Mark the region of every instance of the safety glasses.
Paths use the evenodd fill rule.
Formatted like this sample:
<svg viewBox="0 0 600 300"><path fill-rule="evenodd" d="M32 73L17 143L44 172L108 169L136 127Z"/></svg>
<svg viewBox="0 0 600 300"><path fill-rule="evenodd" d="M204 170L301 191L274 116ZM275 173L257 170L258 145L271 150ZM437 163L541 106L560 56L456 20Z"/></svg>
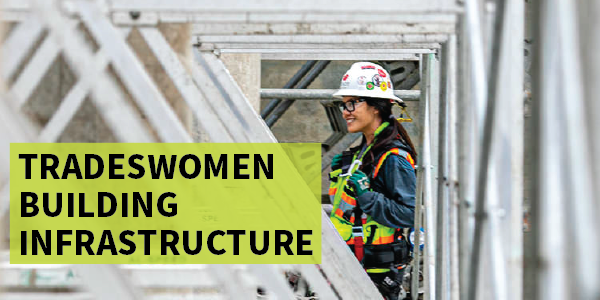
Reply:
<svg viewBox="0 0 600 300"><path fill-rule="evenodd" d="M356 104L362 102L366 101L366 99L358 98L360 99L353 100L346 102L341 102L339 105L341 111L346 110L349 112L351 112L355 111Z"/></svg>

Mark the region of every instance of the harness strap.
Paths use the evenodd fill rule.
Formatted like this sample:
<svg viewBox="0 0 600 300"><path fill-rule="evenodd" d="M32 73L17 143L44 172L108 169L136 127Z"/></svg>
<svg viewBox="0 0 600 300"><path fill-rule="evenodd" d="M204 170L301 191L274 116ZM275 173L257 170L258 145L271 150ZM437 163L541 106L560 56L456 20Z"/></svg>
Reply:
<svg viewBox="0 0 600 300"><path fill-rule="evenodd" d="M363 261L365 250L364 252L363 227L366 223L367 216L363 212L358 205L358 203L354 203L355 207L352 212L354 216L352 231L352 238L354 241L354 249L355 255L359 261ZM342 178L350 176L354 171L359 169L365 154L371 149L377 139L378 134L382 132L385 128L389 126L389 122L385 122L377 128L374 134L376 139L369 145L361 151L358 152L353 155L351 164L347 170L338 176ZM347 221L351 222L353 216L349 216L347 211L341 213L341 217ZM342 198L343 194L339 197ZM341 179L344 180L348 179Z"/></svg>
<svg viewBox="0 0 600 300"><path fill-rule="evenodd" d="M359 261L362 261L364 257L363 226L366 222L366 217L363 217L363 212L357 205L354 210L354 225L352 229L352 234L354 241L354 249L355 255Z"/></svg>

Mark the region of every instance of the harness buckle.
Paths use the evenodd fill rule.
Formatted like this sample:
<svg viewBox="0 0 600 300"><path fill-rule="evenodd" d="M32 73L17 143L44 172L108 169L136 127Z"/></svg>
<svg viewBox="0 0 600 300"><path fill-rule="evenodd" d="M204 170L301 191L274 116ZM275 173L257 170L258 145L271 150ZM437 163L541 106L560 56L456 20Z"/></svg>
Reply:
<svg viewBox="0 0 600 300"><path fill-rule="evenodd" d="M358 160L354 160L352 164L350 166L347 172L338 176L343 177L344 177L352 175L352 170L354 169L355 165L358 165L359 168L362 164L362 162L361 161L357 159Z"/></svg>
<svg viewBox="0 0 600 300"><path fill-rule="evenodd" d="M361 226L353 226L352 229L352 236L355 237L363 237L363 227Z"/></svg>

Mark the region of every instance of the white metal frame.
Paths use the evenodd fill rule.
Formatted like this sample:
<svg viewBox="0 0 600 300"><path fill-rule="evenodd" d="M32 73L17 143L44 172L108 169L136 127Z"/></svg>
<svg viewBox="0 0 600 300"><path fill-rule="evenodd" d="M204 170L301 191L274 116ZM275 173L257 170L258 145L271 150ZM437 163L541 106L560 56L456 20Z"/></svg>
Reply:
<svg viewBox="0 0 600 300"><path fill-rule="evenodd" d="M274 136L252 108L218 56L222 53L260 53L262 59L421 60L421 92L406 95L419 100L421 132L415 228L425 227L425 251L415 251L412 288L418 289L419 256L424 258L425 299L520 299L522 287L521 201L522 175L522 80L523 2L516 0L498 0L495 13L483 15L479 0L464 0L464 9L454 1L438 0L379 1L376 5L344 1L246 1L242 10L238 1L151 0L65 1L36 1L32 7L26 1L4 0L2 19L18 23L1 47L3 58L0 73L5 83L16 77L0 101L0 124L11 131L0 131L1 196L7 201L8 143L16 141L56 142L86 97L90 97L119 141L192 142L192 138L125 40L132 31L138 31L211 141L218 142L276 142ZM281 267L299 269L323 299L377 298L377 292L323 212L323 262L320 270L310 265ZM549 105L540 106L540 146L549 146L552 133L562 130L548 118L561 105L569 115L566 132L577 140L565 153L580 153L569 165L555 166L555 171L567 170L576 179L580 167L589 178L595 175L585 161L590 134L576 131L585 124L583 97L577 76L581 69L574 69L568 88L575 91L576 106L563 106L544 80L540 95ZM539 206L543 226L555 215L560 221L560 192L573 191L584 203L564 217L575 222L573 233L578 257L595 254L598 236L585 241L578 231L594 220L591 181L573 180L571 187L557 185L557 176L540 177ZM37 129L19 111L60 52L79 78L45 128ZM540 4L541 21L549 27L540 36L556 50L541 60L557 68L556 54L563 64L571 63L585 69L578 60L574 27L566 26L575 20L574 1L556 1L555 6ZM120 281L101 285L92 279L101 273L83 265L79 271L89 279L86 285L95 296L128 299L140 297L135 286L117 267L100 267L99 271ZM194 64L185 65L156 26L160 23L180 23L192 22ZM278 269L268 266L252 266L246 271L260 280L279 298L293 298ZM242 283L243 297L229 280L238 275L232 266L209 267L226 296L251 298L252 284ZM572 274L580 281L578 294L587 300L598 294L591 280L597 278L597 271L586 270L580 258ZM563 260L543 268L539 284L556 283L561 296L576 289L561 281ZM540 246L552 246L564 240L539 231ZM84 25L100 48L96 51L89 46L76 26ZM541 152L540 166L562 152L545 147ZM488 15L497 16L493 37L485 37ZM109 64L133 100L131 105L115 79L106 71ZM26 63L26 55L41 38L45 28L49 33ZM144 113L155 134L146 128L135 108ZM276 95L293 93L285 90L264 91ZM303 92L328 96L332 91ZM5 200L1 202L3 215L9 210ZM550 261L549 254L540 249L540 256ZM491 45L491 55L485 56L486 45ZM21 63L25 68L16 76Z"/></svg>
<svg viewBox="0 0 600 300"><path fill-rule="evenodd" d="M49 36L44 40L41 54L35 53L33 59L27 62L25 70L31 69L28 64L37 63L44 57L54 57L61 51L79 79L62 103L56 115L41 132L40 140L56 141L86 95L91 92L96 105L119 140L144 142L155 140L141 123L139 118L124 100L124 96L105 70L111 62L115 72L139 108L144 112L156 131L158 140L168 142L190 142L190 138L178 119L119 32L94 2L84 1L63 2L47 1L38 1L32 12L49 30ZM172 80L178 90L212 140L216 142L275 142L274 137L249 104L221 62L213 53L195 50L194 55L197 63L187 71L159 31L153 27L136 28ZM347 247L338 237L333 227L324 226L324 261L321 267L331 284L339 288L339 297L357 296L366 299L378 294L349 251L338 251ZM101 298L131 299L140 297L138 290L111 265L94 268L82 266L77 268L84 278L89 291ZM251 270L269 290L280 298L294 297L278 270L268 266L252 266ZM27 89L14 84L7 95L13 99L15 106L23 105L49 65L45 62L45 68L21 73L16 82L28 82ZM308 280L322 296L335 294L315 266L301 266L304 272L319 276ZM100 47L95 54L84 41L82 33L76 30L76 20L80 20ZM214 270L223 275L224 291L233 296L231 287L226 284L230 274L226 266L214 266ZM62 14L57 7L60 3L79 18L73 19ZM103 283L94 276L109 276L117 281ZM29 26L29 32L39 31L39 26ZM11 128L15 123L7 122L4 127ZM19 116L18 110L6 109ZM329 223L328 217L323 216L323 223ZM124 29L125 36L130 33L131 29ZM205 95L211 95L211 101L205 100ZM36 38L28 38L32 45ZM5 57L13 57L8 50ZM349 278L346 273L357 274ZM3 143L16 140L8 138ZM28 36L40 36L36 32ZM28 141L39 140L34 137Z"/></svg>
<svg viewBox="0 0 600 300"><path fill-rule="evenodd" d="M332 99L334 93L338 90L328 89L261 89L261 98L266 99L280 98L281 99L311 100L326 99ZM416 101L420 99L421 92L417 90L394 90L394 94L400 98L405 101Z"/></svg>
<svg viewBox="0 0 600 300"><path fill-rule="evenodd" d="M596 283L600 275L598 271L598 256L593 254L598 252L600 236L596 229L598 225L598 173L600 162L597 155L599 138L596 129L598 108L597 99L598 95L593 93L597 88L598 60L591 56L590 49L597 49L597 35L590 30L597 30L598 24L593 13L598 13L598 3L574 1L551 1L547 3L537 3L534 8L536 20L535 37L539 42L534 52L534 89L539 98L531 109L534 120L534 153L532 209L533 222L532 229L536 262L534 295L538 300L551 295L544 287L551 285L555 288L552 297L568 297L576 299L591 299L599 297L600 291ZM557 233L550 235L548 226L552 223L561 225ZM570 244L568 248L562 247L551 253L548 248L564 242ZM556 154L565 159L560 162L550 162ZM556 135L566 137L566 141L560 142L555 140ZM565 101L568 93L569 102ZM577 204L572 203L577 198ZM552 22L555 17L558 21Z"/></svg>

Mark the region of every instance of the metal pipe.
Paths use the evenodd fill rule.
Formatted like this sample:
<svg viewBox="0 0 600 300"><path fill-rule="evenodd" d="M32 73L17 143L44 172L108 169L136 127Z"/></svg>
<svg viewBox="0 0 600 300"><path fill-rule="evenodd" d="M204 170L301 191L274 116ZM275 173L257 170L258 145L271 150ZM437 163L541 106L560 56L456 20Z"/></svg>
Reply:
<svg viewBox="0 0 600 300"><path fill-rule="evenodd" d="M442 45L441 57L442 69L440 82L441 94L439 100L439 105L438 116L439 120L438 141L438 152L433 154L438 156L438 168L437 173L438 179L437 183L436 228L436 290L436 299L441 300L445 299L449 296L448 283L449 276L448 267L448 238L447 234L448 210L448 188L447 184L448 156L447 138L448 134L447 117L447 81L448 57L447 44Z"/></svg>
<svg viewBox="0 0 600 300"><path fill-rule="evenodd" d="M565 134L569 137L569 142L565 145L567 154L564 166L568 180L562 181L567 194L578 200L576 205L562 201L567 222L567 234L572 240L567 242L573 246L573 265L570 269L569 275L574 279L571 288L575 299L596 299L600 294L600 289L597 282L600 277L600 273L597 267L600 263L597 255L599 251L599 240L596 231L598 224L595 208L597 201L593 192L592 169L594 158L591 154L588 128L585 121L586 116L584 90L582 72L583 65L580 54L577 23L576 1L551 1L555 7L559 24L558 36L556 45L560 54L559 65L560 74L565 89L560 91L563 99L568 97L568 104L561 100L557 103L563 114Z"/></svg>
<svg viewBox="0 0 600 300"><path fill-rule="evenodd" d="M557 62L559 58L557 48L556 34L558 25L555 12L556 6L549 2L534 2L534 18L538 18L534 24L535 40L533 58L533 91L536 96L532 106L533 133L532 190L531 213L533 246L536 252L535 263L534 299L569 299L571 294L567 287L567 279L564 271L567 267L565 245L563 238L565 222L561 204L564 198L561 181L561 170L554 158L561 157L563 146L555 145L557 134L565 137L562 124L556 121L556 117L561 115L557 103L562 102L559 90L562 85L560 75L560 69Z"/></svg>
<svg viewBox="0 0 600 300"><path fill-rule="evenodd" d="M423 131L423 146L422 150L423 169L421 170L424 174L425 181L424 194L425 224L425 238L424 275L425 300L435 299L436 292L434 279L436 270L435 267L435 224L434 209L432 198L432 182L431 147L431 128L430 93L432 89L431 85L435 74L435 54L424 55L422 74L425 81L421 87L423 89L422 100L424 108Z"/></svg>
<svg viewBox="0 0 600 300"><path fill-rule="evenodd" d="M458 245L459 241L458 236L458 195L457 191L458 187L458 168L457 137L458 133L457 128L458 119L456 90L457 86L457 42L456 35L450 35L447 44L447 77L447 88L448 126L448 168L447 172L448 176L448 230L449 249L448 253L449 269L449 287L450 293L449 298L453 300L460 300L459 289L459 268Z"/></svg>
<svg viewBox="0 0 600 300"><path fill-rule="evenodd" d="M471 60L470 66L471 78L474 84L471 84L472 94L476 108L477 116L480 116L476 120L478 129L483 123L483 116L485 115L487 83L485 68L485 50L482 29L480 0L465 0L465 12L466 32L468 36L468 40L469 52Z"/></svg>
<svg viewBox="0 0 600 300"><path fill-rule="evenodd" d="M497 2L498 6L495 13L490 72L487 94L487 103L484 120L483 135L480 136L481 146L479 155L478 166L476 192L476 201L475 228L473 242L473 250L471 258L470 275L468 300L477 300L477 292L479 276L478 275L481 258L481 252L483 236L487 219L486 205L487 189L491 152L493 148L495 133L494 127L496 116L498 77L501 56L506 54L501 52L501 43L504 31L506 0L502 0ZM491 283L497 286L499 282L493 278ZM500 286L496 290L496 292L504 288ZM491 236L490 239L498 238L495 236ZM495 271L492 275L498 275Z"/></svg>
<svg viewBox="0 0 600 300"><path fill-rule="evenodd" d="M432 187L433 187L430 193L434 206L437 204L437 193L438 195L437 183L440 178L438 177L439 159L438 153L439 149L439 103L441 95L440 86L441 72L440 55L431 56L429 79L428 86L427 85L428 93L427 98L429 102L428 110L429 112L429 137L431 173ZM436 216L436 212L434 210L434 217Z"/></svg>
<svg viewBox="0 0 600 300"><path fill-rule="evenodd" d="M334 93L338 91L337 89L261 89L260 91L261 99L269 99L273 98L284 99L307 100L332 99ZM418 90L394 90L394 94L405 101L418 101L422 92Z"/></svg>
<svg viewBox="0 0 600 300"><path fill-rule="evenodd" d="M425 164L426 160L424 151L425 145L425 133L428 129L427 116L427 100L423 99L423 101L419 101L419 119L421 123L419 135L418 152L420 156L418 163L416 199L414 233L413 246L413 259L411 281L411 292L412 300L417 300L419 297L419 279L421 259L425 257L420 249L421 233L421 228L427 228L425 223L426 219L424 215L425 210L424 203L425 182L427 171L429 165ZM427 67L427 63L423 61L429 57L426 55L421 55L421 63L419 67L422 75L427 74L423 69ZM421 83L421 89L425 89L428 79L425 77L421 77L425 79ZM427 269L427 265L424 263L424 269ZM423 93L423 98L425 97L426 93Z"/></svg>
<svg viewBox="0 0 600 300"><path fill-rule="evenodd" d="M600 121L598 117L600 114L600 85L596 84L600 81L600 59L596 58L600 48L600 38L597 33L600 28L600 19L596 16L600 15L600 2L596 1L578 1L579 12L583 12L578 15L582 60L586 63L582 65L582 74L584 85L584 101L586 116L586 122L585 126L589 129L588 132L589 148L591 152L590 156L591 158L590 163L592 170L592 182L600 182L600 132L591 128L600 128ZM600 195L600 185L597 184L593 186L592 195ZM589 264L595 271L600 270L600 265L597 261ZM600 205L597 204L593 211L598 215L600 212ZM597 242L600 238L600 232L596 231L594 238ZM593 276L586 276L590 279L597 280L599 275Z"/></svg>
<svg viewBox="0 0 600 300"><path fill-rule="evenodd" d="M460 299L467 299L467 293L469 284L468 277L468 270L470 255L472 232L472 224L473 216L472 212L474 199L475 165L472 158L475 147L475 138L477 130L474 125L474 109L471 85L471 68L469 68L469 60L466 21L461 19L460 25L459 45L460 61L459 66L460 94L458 98L458 131L458 179L460 183L458 187L459 206L458 219L459 261Z"/></svg>
<svg viewBox="0 0 600 300"><path fill-rule="evenodd" d="M426 166L425 174L425 200L426 230L425 228L426 236L426 253L424 262L425 266L424 266L426 275L425 286L426 286L425 299L435 299L436 293L438 293L435 288L435 281L432 279L436 277L435 252L436 246L434 237L435 235L435 208L433 204L432 195L433 190L432 185L432 171L433 167L431 164L430 141L429 133L425 132L426 135L423 153L424 154L423 158ZM429 106L428 104L426 112L429 113Z"/></svg>
<svg viewBox="0 0 600 300"><path fill-rule="evenodd" d="M488 211L487 228L483 231L486 254L480 259L488 261L482 269L488 276L489 280L478 286L483 291L477 294L477 298L504 299L521 299L522 265L520 258L522 254L522 206L520 168L522 162L519 158L522 151L522 122L518 121L523 114L512 113L522 107L523 67L523 30L522 25L523 14L519 13L522 0L506 0L504 12L500 11L497 18L502 18L504 23L502 32L498 32L494 47L500 47L497 54L498 62L495 77L490 76L490 88L499 87L490 99L502 99L502 105L496 104L495 120L492 121L493 130L488 165L487 198L483 208ZM502 116L501 120L496 116Z"/></svg>
<svg viewBox="0 0 600 300"><path fill-rule="evenodd" d="M498 115L505 116L510 119L502 119L497 122L501 127L505 141L510 141L510 145L506 145L501 149L499 148L500 153L510 153L510 168L505 161L497 163L502 170L502 180L511 186L510 193L506 198L500 194L500 208L508 208L505 217L499 216L501 228L500 232L505 236L499 243L504 246L506 265L507 293L512 300L523 300L523 284L524 280L523 271L524 266L523 261L524 243L523 234L524 200L523 193L524 175L523 171L524 161L524 103L523 99L524 73L523 69L525 56L523 50L525 46L524 42L525 38L525 5L523 1L516 0L508 3L506 20L507 19L505 34L510 35L511 41L503 43L506 48L506 54L501 65L511 66L501 77L504 81L499 99L506 99L507 103L500 106L503 110Z"/></svg>
<svg viewBox="0 0 600 300"><path fill-rule="evenodd" d="M531 73L532 79L532 93L538 96L531 103L531 150L533 154L530 166L531 181L530 204L531 244L534 254L532 272L535 278L532 282L532 286L528 287L531 298L535 300L542 299L542 273L550 266L543 262L542 252L545 245L543 240L544 236L543 232L544 228L544 216L540 214L544 206L546 199L542 198L544 194L541 185L543 181L541 169L543 164L541 155L543 150L542 143L543 139L542 134L542 114L543 104L541 100L543 95L544 87L541 81L541 75L548 71L549 65L544 64L544 57L550 54L549 51L543 51L542 43L544 32L543 20L545 20L543 8L546 6L543 2L532 2L531 13L532 11L532 25L533 38L538 42L532 44L532 51L531 55L532 59ZM559 297L563 299L561 291L562 286L553 286L554 296ZM560 260L556 259L551 261L555 263ZM563 252L559 250L559 254Z"/></svg>
<svg viewBox="0 0 600 300"><path fill-rule="evenodd" d="M423 172L418 172L417 177L416 200L414 227L413 250L413 258L411 270L411 296L412 300L417 300L419 296L419 281L421 254L420 244L421 240L421 228L423 228L423 202L424 180ZM426 167L422 163L418 165L421 171Z"/></svg>
<svg viewBox="0 0 600 300"><path fill-rule="evenodd" d="M585 92L587 119L587 128L600 128L600 118L596 117L600 115L600 85L596 84L600 81L600 60L597 56L600 50L600 37L597 33L600 29L600 18L596 17L600 15L600 2L596 1L589 1L585 2L579 2L580 7L579 12L586 12L579 14L579 28L582 54L582 58L585 63L582 69L583 78L585 85ZM593 182L600 182L600 160L596 159L600 157L600 131L596 130L588 130L592 158L596 158L593 164ZM594 195L600 195L600 185L595 185ZM600 213L600 206L596 208L598 213ZM600 265L596 268L600 269Z"/></svg>
<svg viewBox="0 0 600 300"><path fill-rule="evenodd" d="M284 86L285 89L289 89L294 87L308 72L317 62L316 60L310 60L303 64L303 65L293 76ZM267 105L261 112L261 117L264 119L268 117L272 112L279 104L283 100L279 99L275 99L270 102ZM277 97L272 97L275 98Z"/></svg>
<svg viewBox="0 0 600 300"><path fill-rule="evenodd" d="M326 67L331 61L320 61L316 63L314 68L310 70L306 76L298 83L297 88L299 89L303 89L309 86L318 76ZM287 110L294 102L295 100L291 99L287 99L280 103L265 120L265 123L271 128Z"/></svg>

